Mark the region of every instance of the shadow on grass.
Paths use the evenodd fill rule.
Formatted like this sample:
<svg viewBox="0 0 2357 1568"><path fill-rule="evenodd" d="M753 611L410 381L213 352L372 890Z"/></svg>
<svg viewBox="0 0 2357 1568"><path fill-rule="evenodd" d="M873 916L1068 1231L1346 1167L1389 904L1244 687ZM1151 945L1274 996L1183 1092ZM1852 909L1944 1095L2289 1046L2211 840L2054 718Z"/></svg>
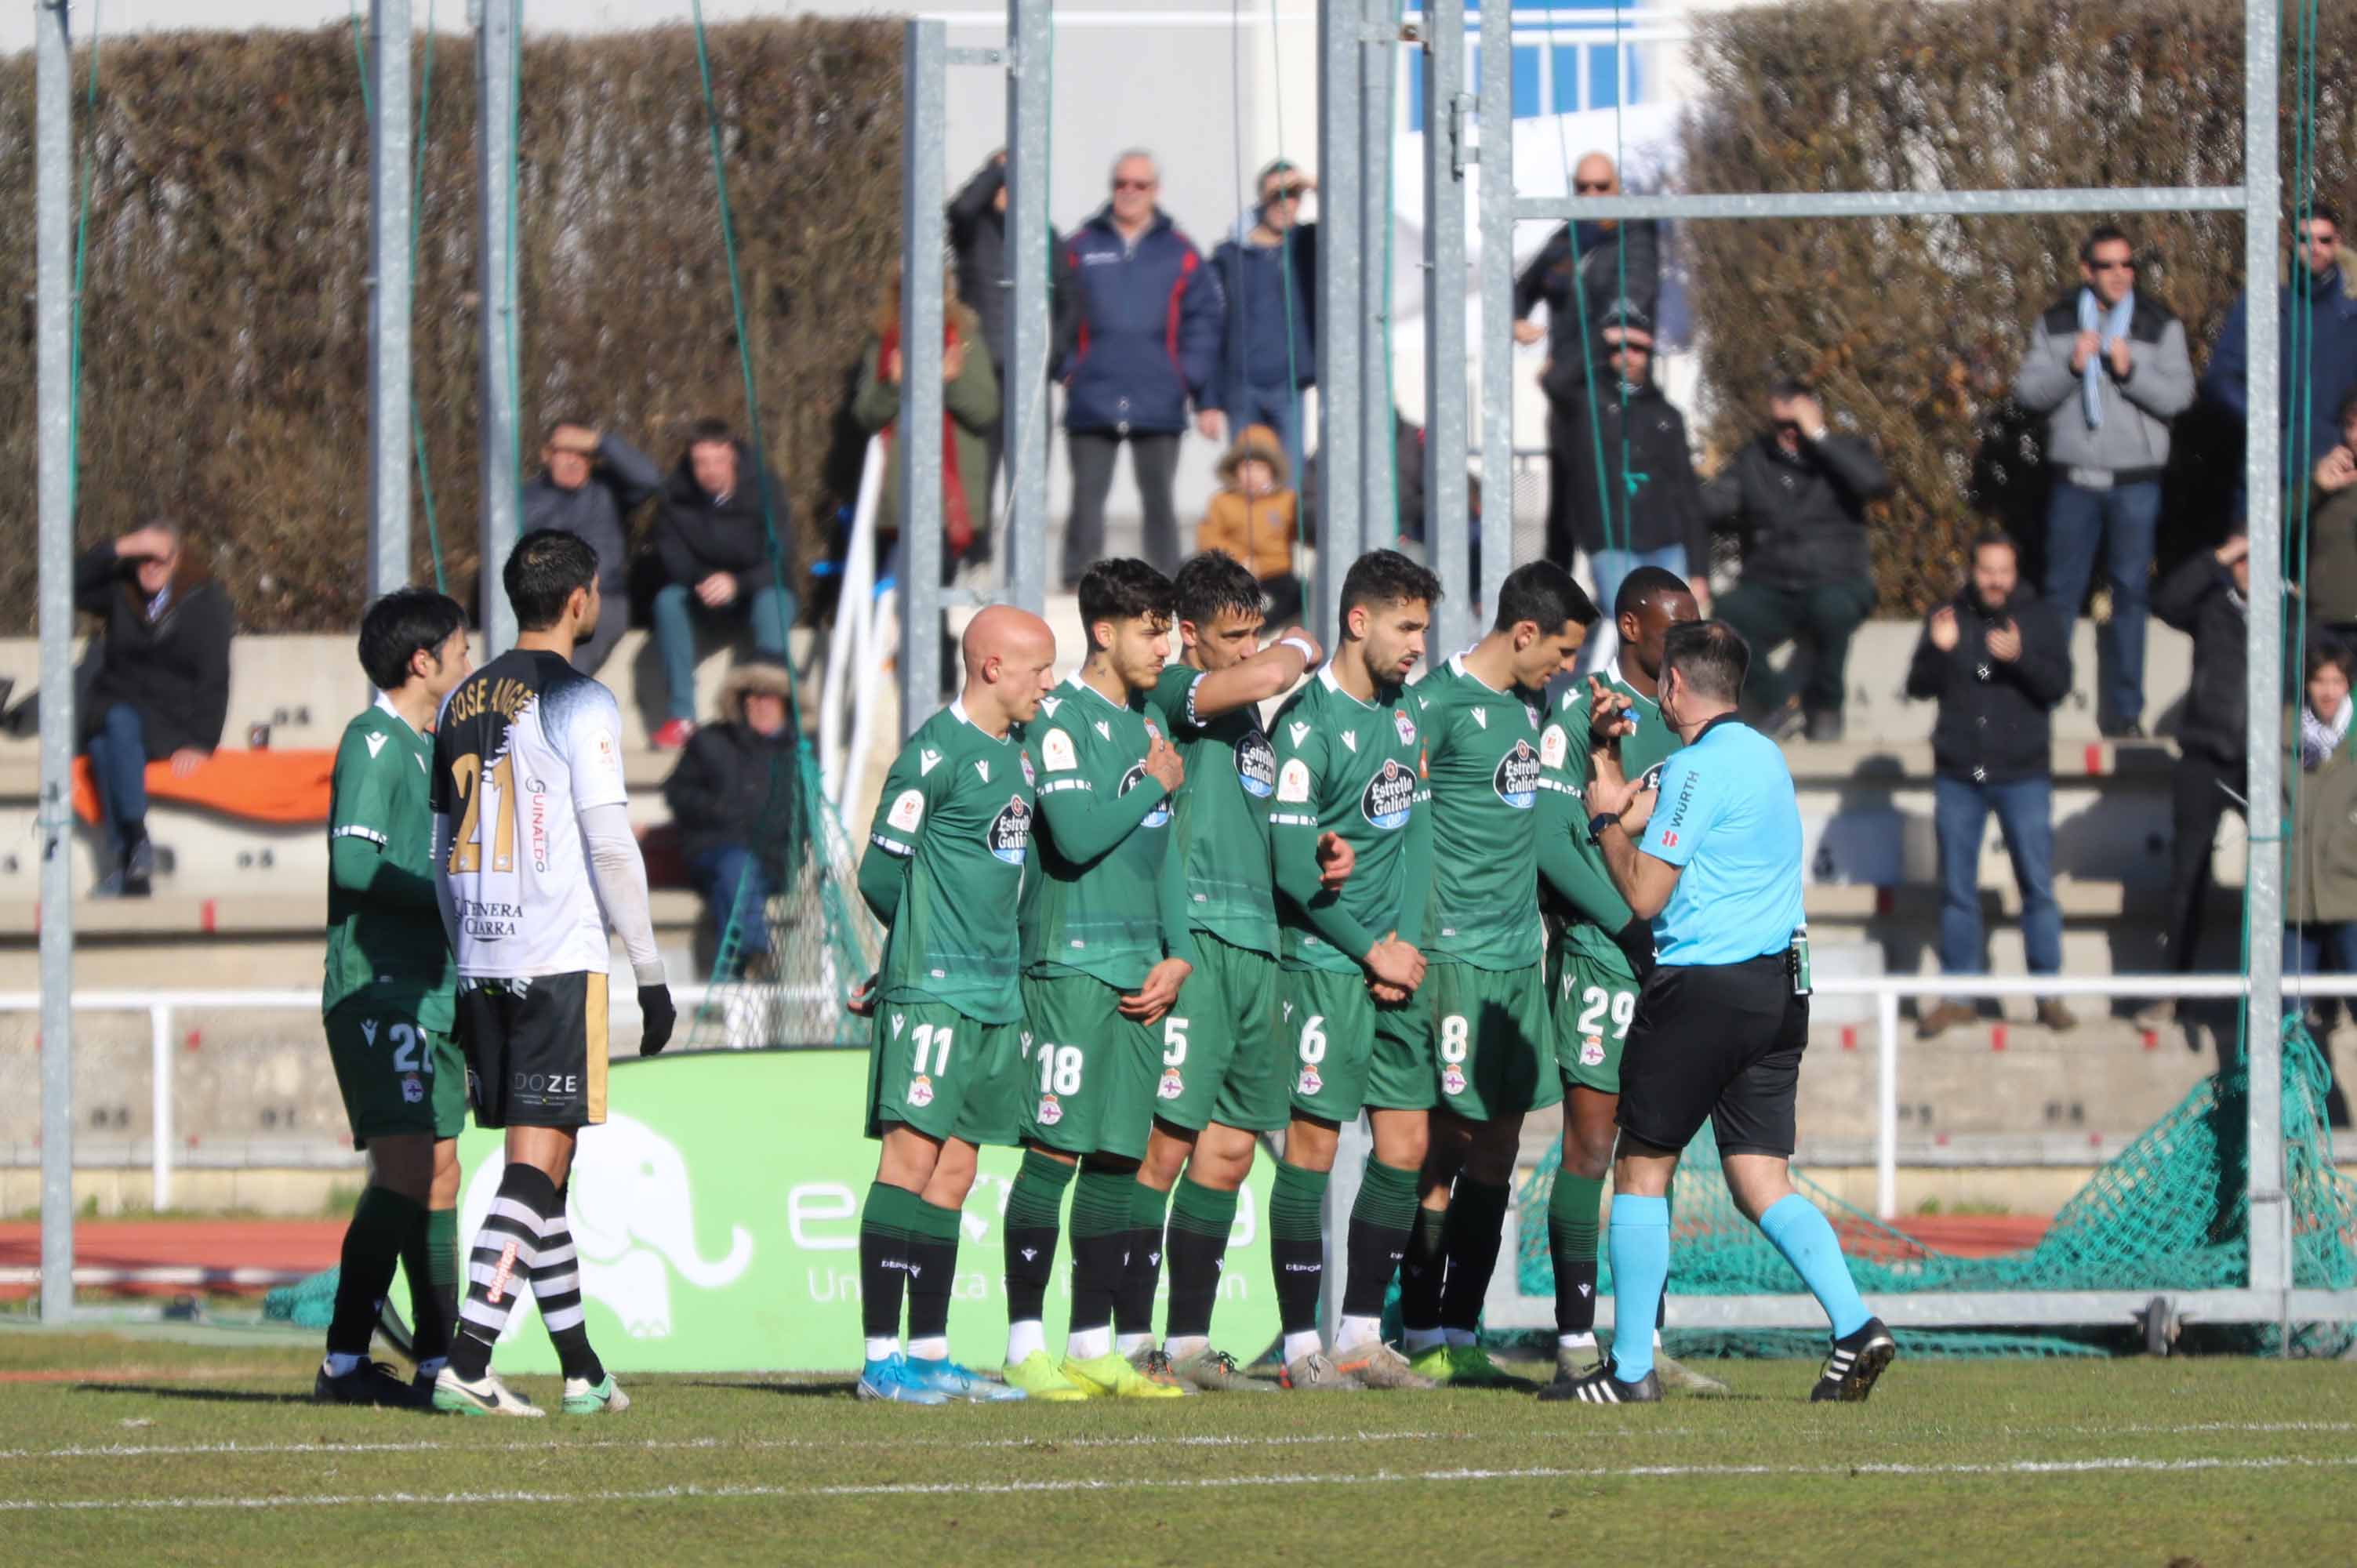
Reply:
<svg viewBox="0 0 2357 1568"><path fill-rule="evenodd" d="M201 1388L167 1385L90 1381L76 1385L77 1393L129 1394L186 1402L257 1404L312 1404L314 1400L305 1393Z"/></svg>
<svg viewBox="0 0 2357 1568"><path fill-rule="evenodd" d="M805 1398L844 1398L853 1396L856 1387L856 1378L803 1381L702 1380L686 1383L688 1387L729 1391Z"/></svg>

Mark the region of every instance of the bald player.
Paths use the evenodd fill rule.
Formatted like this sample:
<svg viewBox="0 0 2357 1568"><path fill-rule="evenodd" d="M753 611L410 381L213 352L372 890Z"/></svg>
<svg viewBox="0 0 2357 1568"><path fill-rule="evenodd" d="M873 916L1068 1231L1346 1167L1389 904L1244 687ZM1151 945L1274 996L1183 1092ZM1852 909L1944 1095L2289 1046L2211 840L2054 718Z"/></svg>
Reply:
<svg viewBox="0 0 2357 1568"><path fill-rule="evenodd" d="M1023 1393L948 1359L947 1319L962 1206L974 1177L979 1144L1020 1145L1023 1087L1018 907L1030 841L1036 791L1020 727L1034 717L1051 684L1056 643L1046 622L1017 608L986 607L970 623L961 642L966 680L960 698L918 728L888 773L858 875L859 891L888 933L879 972L853 1007L874 1017L866 1132L882 1144L878 1168L862 1212L859 1239L865 1353L860 1397L923 1404L1020 1399ZM905 1355L899 1337L904 1286L910 1335Z"/></svg>

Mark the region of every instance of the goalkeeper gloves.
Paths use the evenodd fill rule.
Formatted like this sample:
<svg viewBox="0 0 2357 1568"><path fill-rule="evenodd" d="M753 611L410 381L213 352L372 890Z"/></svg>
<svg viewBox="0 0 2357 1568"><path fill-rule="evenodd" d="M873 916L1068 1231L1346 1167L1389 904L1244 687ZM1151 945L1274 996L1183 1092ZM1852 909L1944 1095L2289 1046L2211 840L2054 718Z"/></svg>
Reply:
<svg viewBox="0 0 2357 1568"><path fill-rule="evenodd" d="M671 1039L676 1023L676 1012L667 983L660 981L638 987L638 998L643 1020L640 1056L651 1057L660 1054Z"/></svg>

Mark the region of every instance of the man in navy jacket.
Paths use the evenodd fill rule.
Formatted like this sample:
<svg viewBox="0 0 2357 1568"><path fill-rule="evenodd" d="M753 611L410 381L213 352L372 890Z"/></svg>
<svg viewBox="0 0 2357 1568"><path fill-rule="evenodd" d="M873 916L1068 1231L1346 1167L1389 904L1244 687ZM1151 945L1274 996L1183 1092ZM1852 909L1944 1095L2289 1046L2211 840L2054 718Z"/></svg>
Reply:
<svg viewBox="0 0 2357 1568"><path fill-rule="evenodd" d="M1111 201L1065 242L1070 284L1057 295L1059 377L1067 390L1065 420L1073 473L1073 510L1063 550L1063 582L1069 587L1103 553L1104 511L1117 446L1128 441L1145 516L1144 556L1165 575L1175 573L1181 554L1172 490L1179 439L1189 422L1189 400L1200 406L1218 360L1225 307L1218 279L1193 244L1157 207L1158 172L1151 155L1131 150L1114 164ZM1217 415L1205 411L1197 416L1207 435L1217 435Z"/></svg>
<svg viewBox="0 0 2357 1568"><path fill-rule="evenodd" d="M2277 296L2280 345L2283 350L2282 432L2286 475L2294 477L2310 468L2340 443L2339 413L2341 400L2357 383L2357 280L2345 266L2337 212L2319 201L2296 225L2292 258ZM2248 418L2247 315L2250 295L2247 292L2233 304L2200 385L2201 393L2241 421ZM2306 397L2295 404L2301 389L2294 384L2293 344L2306 339ZM2238 484L2236 512L2241 512L2241 489Z"/></svg>

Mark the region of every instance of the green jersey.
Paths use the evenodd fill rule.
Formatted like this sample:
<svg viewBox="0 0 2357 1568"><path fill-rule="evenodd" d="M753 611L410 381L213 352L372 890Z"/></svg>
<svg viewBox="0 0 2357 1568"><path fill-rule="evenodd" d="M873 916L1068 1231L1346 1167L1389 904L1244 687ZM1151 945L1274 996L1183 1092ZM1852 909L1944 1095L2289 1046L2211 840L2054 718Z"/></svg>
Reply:
<svg viewBox="0 0 2357 1568"><path fill-rule="evenodd" d="M1167 666L1153 695L1187 771L1176 805L1176 845L1183 847L1189 925L1237 947L1275 957L1279 950L1270 854L1269 801L1275 791L1277 767L1274 749L1251 704L1203 723L1196 717L1193 696L1205 673L1182 663Z"/></svg>
<svg viewBox="0 0 2357 1568"><path fill-rule="evenodd" d="M1562 938L1566 947L1629 973L1628 959L1612 937L1635 918L1613 885L1599 848L1589 842L1585 794L1593 771L1587 683L1582 680L1563 693L1542 736L1539 822L1542 874L1556 897L1555 910L1569 918ZM1620 742L1623 774L1655 783L1663 762L1684 745L1653 700L1641 695L1621 677L1616 664L1604 673L1608 687L1620 694L1637 728Z"/></svg>
<svg viewBox="0 0 2357 1568"><path fill-rule="evenodd" d="M1537 841L1534 809L1540 790L1542 694L1490 687L1466 667L1461 653L1448 660L1411 689L1421 707L1424 757L1431 799L1432 865L1449 868L1448 876L1433 878L1424 946L1428 959L1462 961L1486 970L1507 971L1539 964L1545 940L1537 906Z"/></svg>
<svg viewBox="0 0 2357 1568"><path fill-rule="evenodd" d="M1033 775L1018 730L996 738L974 724L958 702L927 719L894 761L878 800L866 854L897 857L906 868L892 910L877 987L884 1000L902 1003L938 1002L984 1024L1008 1024L1020 1019L1018 920L1035 814ZM872 886L870 868L863 867L862 888Z"/></svg>
<svg viewBox="0 0 2357 1568"><path fill-rule="evenodd" d="M360 997L386 1012L413 1018L419 1027L446 1034L454 1027L456 972L435 889L429 785L432 745L382 697L347 725L333 766L328 833L330 863L323 1013Z"/></svg>
<svg viewBox="0 0 2357 1568"><path fill-rule="evenodd" d="M1041 977L1077 972L1128 992L1138 986L1166 953L1192 959L1183 918L1166 919L1162 875L1174 812L1168 791L1145 770L1144 758L1163 724L1142 698L1115 703L1075 673L1040 703L1040 717L1032 725L1039 777L1040 874L1031 888L1024 917L1025 973Z"/></svg>
<svg viewBox="0 0 2357 1568"><path fill-rule="evenodd" d="M1286 701L1274 725L1278 779L1270 814L1284 961L1287 968L1359 973L1363 953L1395 928L1411 942L1409 831L1421 788L1419 733L1405 688L1378 689L1374 703L1362 703L1339 686L1329 665ZM1355 870L1339 892L1320 887L1315 848L1322 832L1337 832L1355 852Z"/></svg>

